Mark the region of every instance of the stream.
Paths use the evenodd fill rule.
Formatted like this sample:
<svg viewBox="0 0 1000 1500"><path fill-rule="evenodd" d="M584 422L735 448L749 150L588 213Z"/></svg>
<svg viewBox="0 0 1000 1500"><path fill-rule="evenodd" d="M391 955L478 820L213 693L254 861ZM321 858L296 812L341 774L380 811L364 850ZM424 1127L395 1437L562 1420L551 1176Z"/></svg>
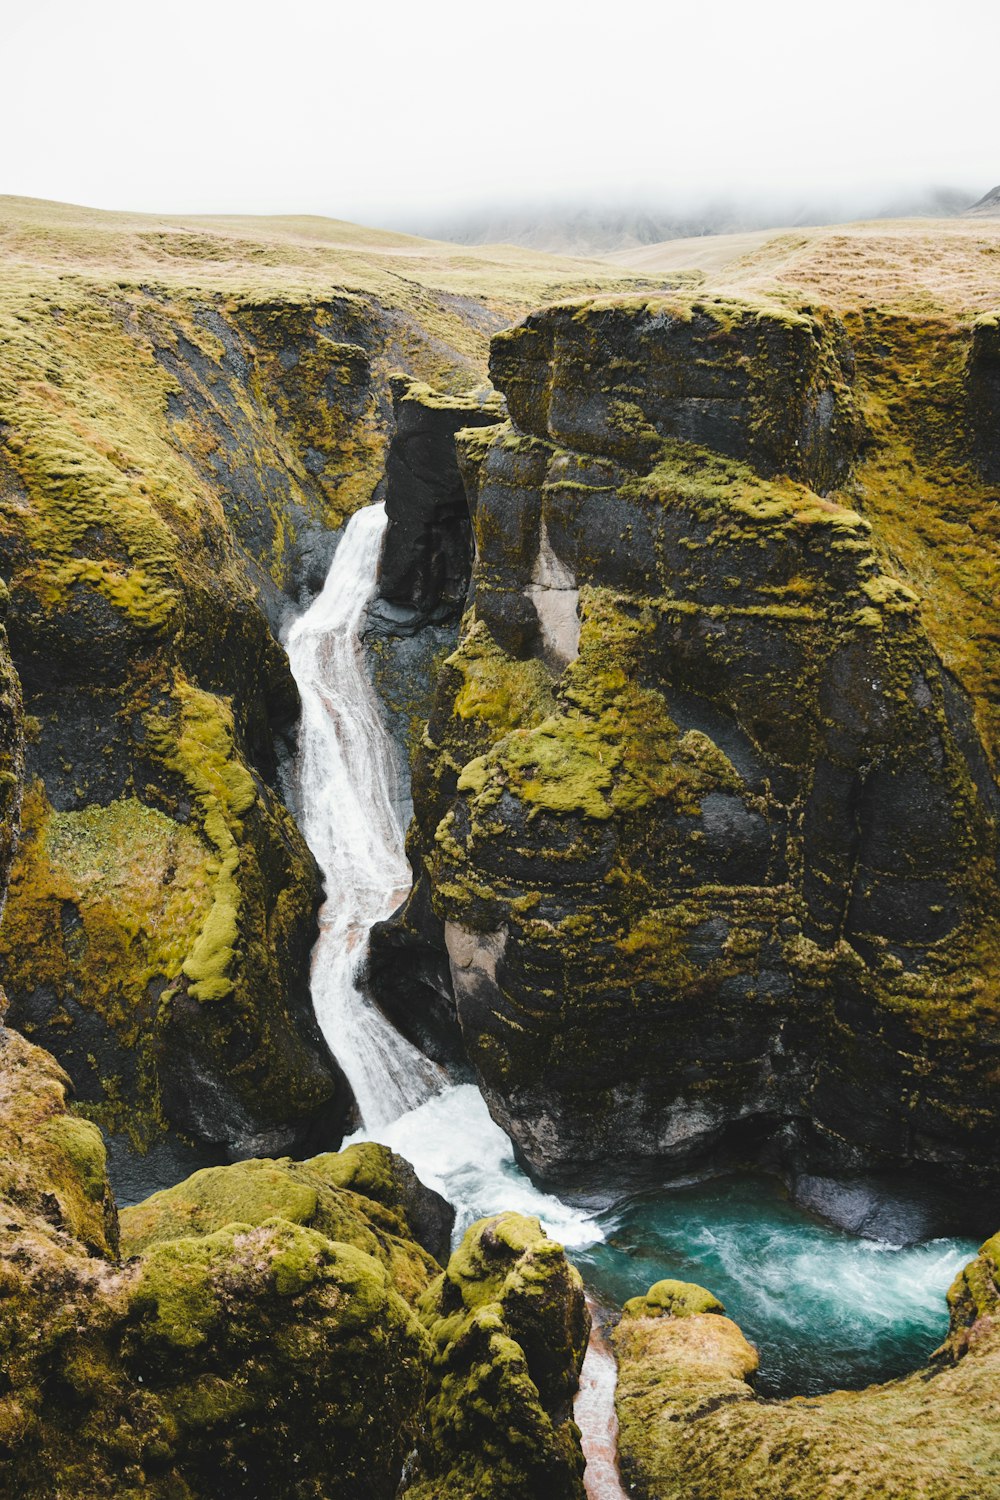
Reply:
<svg viewBox="0 0 1000 1500"><path fill-rule="evenodd" d="M303 704L295 780L301 827L325 877L326 893L312 964L312 992L318 1023L354 1090L363 1126L353 1138L379 1140L410 1160L421 1179L456 1206L456 1238L476 1219L507 1208L535 1216L568 1250L602 1305L618 1305L666 1275L711 1288L761 1351L760 1391L769 1394L809 1393L890 1378L921 1362L947 1331L946 1288L976 1248L974 1241L942 1240L903 1249L830 1230L794 1205L769 1179L742 1177L631 1198L598 1215L539 1191L517 1166L510 1141L491 1118L475 1085L450 1085L443 1071L403 1038L356 985L372 923L390 915L409 890L410 876L398 815L395 752L365 666L359 632L375 582L386 519L382 504L361 510L347 523L321 594L291 628L285 644ZM587 1486L591 1500L622 1496L614 1459L614 1360L599 1335L591 1340L576 1409L588 1457Z"/></svg>

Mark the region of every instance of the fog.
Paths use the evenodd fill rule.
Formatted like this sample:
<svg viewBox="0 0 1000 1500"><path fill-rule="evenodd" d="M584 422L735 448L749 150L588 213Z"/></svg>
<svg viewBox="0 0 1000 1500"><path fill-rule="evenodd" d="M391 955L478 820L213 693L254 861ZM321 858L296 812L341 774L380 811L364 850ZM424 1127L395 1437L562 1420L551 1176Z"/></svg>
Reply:
<svg viewBox="0 0 1000 1500"><path fill-rule="evenodd" d="M331 0L287 0L283 6L248 0L177 0L158 8L120 0L36 0L6 19L0 191L107 207L175 212L315 213L389 226L424 228L475 212L642 205L674 216L697 215L710 205L757 222L857 215L922 204L938 189L971 201L1000 180L1000 127L992 75L1000 37L997 0L843 0L823 7L773 0L721 0L711 7L621 0L615 6L514 0L484 6L451 0L375 5Z"/></svg>

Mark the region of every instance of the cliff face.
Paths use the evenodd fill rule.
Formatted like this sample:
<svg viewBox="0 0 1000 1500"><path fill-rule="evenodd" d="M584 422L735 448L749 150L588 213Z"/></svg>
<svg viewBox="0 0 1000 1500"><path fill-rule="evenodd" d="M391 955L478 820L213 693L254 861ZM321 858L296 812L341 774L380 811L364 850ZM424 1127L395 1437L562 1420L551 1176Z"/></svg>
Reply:
<svg viewBox="0 0 1000 1500"><path fill-rule="evenodd" d="M279 636L282 625L321 586L342 522L379 491L394 423L389 382L393 370L432 379L447 392L483 384L488 334L522 312L552 275L590 285L593 269L462 255L345 225L152 220L3 200L0 303L0 573L10 586L10 646L23 686L28 733L23 829L0 946L12 1022L54 1053L73 1078L81 1106L116 1135L115 1152L155 1150L138 1177L172 1180L189 1145L201 1161L336 1142L354 1103L315 1025L308 994L308 961L321 892L317 869L280 795L299 707ZM438 586L433 545L422 590Z"/></svg>
<svg viewBox="0 0 1000 1500"><path fill-rule="evenodd" d="M417 772L411 850L419 883L395 929L421 933L426 973L445 938L458 1026L492 1109L535 1172L563 1182L617 1176L645 1160L667 1169L764 1155L793 1169L921 1166L968 1182L996 1182L996 940L995 636L983 606L996 575L989 478L972 438L985 408L968 394L984 335L951 325L733 303L658 301L557 306L494 340L491 372L507 399L513 423L459 439L478 551L460 646L445 665ZM938 541L957 508L985 525L962 557Z"/></svg>

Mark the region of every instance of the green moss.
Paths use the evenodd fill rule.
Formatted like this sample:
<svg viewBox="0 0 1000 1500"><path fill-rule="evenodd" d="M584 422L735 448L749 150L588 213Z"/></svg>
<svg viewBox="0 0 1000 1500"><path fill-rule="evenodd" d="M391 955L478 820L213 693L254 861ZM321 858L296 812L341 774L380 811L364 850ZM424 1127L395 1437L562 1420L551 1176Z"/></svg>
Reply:
<svg viewBox="0 0 1000 1500"><path fill-rule="evenodd" d="M431 1255L414 1242L406 1210L408 1188L401 1175L404 1165L385 1148L365 1143L342 1154L329 1153L307 1162L251 1160L228 1167L203 1169L173 1188L158 1193L121 1213L123 1251L131 1255L145 1253L150 1247L182 1237L210 1235L230 1223L260 1225L274 1218L309 1227L333 1241L351 1245L386 1266L395 1288L406 1300L416 1301L439 1270Z"/></svg>
<svg viewBox="0 0 1000 1500"><path fill-rule="evenodd" d="M623 1315L627 1317L672 1317L683 1318L709 1313L724 1313L724 1306L712 1294L696 1284L667 1279L655 1283L644 1296L629 1298L623 1306Z"/></svg>
<svg viewBox="0 0 1000 1500"><path fill-rule="evenodd" d="M589 1326L579 1276L567 1262L561 1248L545 1238L536 1220L506 1213L479 1222L468 1230L441 1278L430 1286L419 1307L435 1347L425 1429L419 1447L414 1500L489 1494L492 1500L520 1500L535 1493L557 1500L582 1500L582 1458L577 1431L570 1420L570 1400L582 1361Z"/></svg>

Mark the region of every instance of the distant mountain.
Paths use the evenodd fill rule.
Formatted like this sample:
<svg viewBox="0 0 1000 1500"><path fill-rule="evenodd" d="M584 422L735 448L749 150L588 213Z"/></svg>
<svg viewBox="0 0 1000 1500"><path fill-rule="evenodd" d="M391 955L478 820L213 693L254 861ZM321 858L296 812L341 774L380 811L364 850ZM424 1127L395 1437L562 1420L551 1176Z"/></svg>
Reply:
<svg viewBox="0 0 1000 1500"><path fill-rule="evenodd" d="M974 204L964 210L963 216L970 217L1000 217L1000 184Z"/></svg>
<svg viewBox="0 0 1000 1500"><path fill-rule="evenodd" d="M964 211L969 195L954 189L938 189L873 206L871 202L851 201L751 206L720 202L685 212L639 206L564 205L550 208L514 207L488 208L393 226L431 238L467 245L512 244L550 253L580 256L603 256L656 244L667 240L749 232L779 226L796 227L874 218L927 217L952 217Z"/></svg>

